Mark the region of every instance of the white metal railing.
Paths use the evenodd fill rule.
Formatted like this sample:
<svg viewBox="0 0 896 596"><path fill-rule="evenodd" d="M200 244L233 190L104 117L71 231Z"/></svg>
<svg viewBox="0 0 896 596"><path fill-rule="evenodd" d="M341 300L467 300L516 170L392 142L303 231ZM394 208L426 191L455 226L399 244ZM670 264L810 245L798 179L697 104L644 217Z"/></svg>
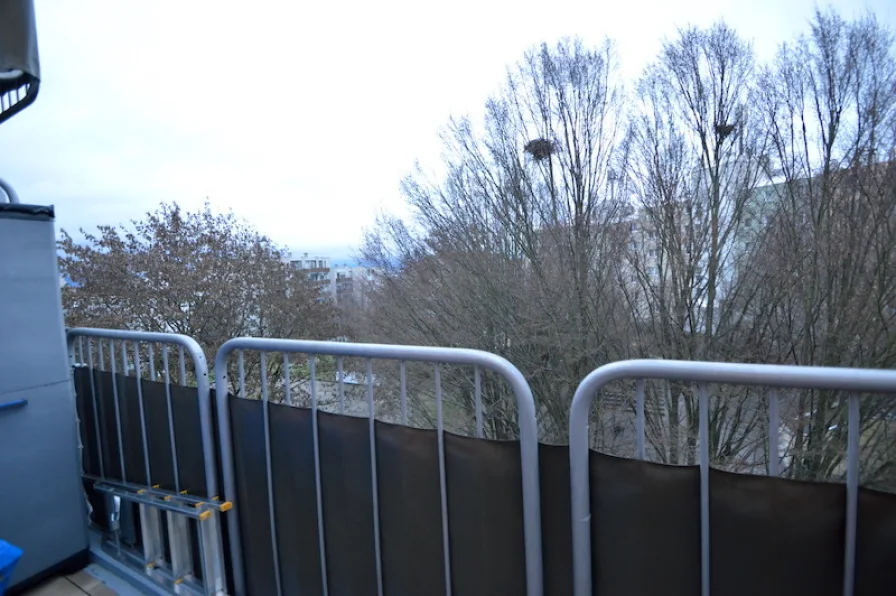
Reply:
<svg viewBox="0 0 896 596"><path fill-rule="evenodd" d="M488 369L503 377L512 389L519 412L518 420L520 440L527 596L541 596L543 589L538 442L535 402L530 388L519 370L506 360L490 353L466 349L365 344L253 338L236 338L225 343L217 353L215 365L219 430L221 446L225 499L236 502L237 490L232 451L231 425L227 391L229 358L236 351L239 355L239 386L244 387L242 352L248 350L279 354L286 360L289 354L299 353L310 356L312 428L318 512L318 537L320 553L323 595L328 593L326 566L326 539L321 508L321 478L317 421L317 401L314 390L314 356L335 356L341 373L341 358L361 358L366 360L366 386L371 454L374 534L378 594L383 595L382 563L380 550L378 492L375 434L374 388L372 364L373 359L406 362L425 362L434 364L443 547L446 593L451 594L451 560L449 544L447 494L440 364L467 365L475 367L475 403L477 435L482 436L482 411L479 369ZM274 520L270 441L268 383L265 373L266 366L263 360L261 396L264 403L264 433L272 548L278 596L282 593L277 539ZM243 576L241 543L238 524L228 524L236 595L245 595L245 580ZM400 396L403 423L407 423L407 399L403 373ZM289 378L287 373L284 388L288 397Z"/></svg>
<svg viewBox="0 0 896 596"><path fill-rule="evenodd" d="M853 596L855 587L856 532L857 527L860 415L858 393L896 393L896 371L798 366L654 360L632 360L612 363L596 369L581 382L575 393L569 415L569 424L574 590L576 596L592 595L592 531L591 527L588 423L591 403L596 394L610 382L628 379L662 379L698 383L701 546L701 596L710 596L709 447L709 396L706 383L764 386L774 388L823 389L849 392L846 491L846 521L843 588L843 596ZM641 460L645 457L644 402L644 384L636 384L636 457ZM778 401L776 393L770 392L769 449L771 463L778 461ZM777 474L777 465L771 465L772 472Z"/></svg>
<svg viewBox="0 0 896 596"><path fill-rule="evenodd" d="M155 581L173 589L179 587L208 596L215 596L227 593L219 514L231 508L231 504L219 500L216 449L214 441L208 365L201 347L193 338L176 334L85 328L73 328L66 332L72 364L90 367L90 402L83 405L92 409L100 475L84 474L85 478L94 481L94 489L111 497L113 531L119 523L118 515L128 509L119 507L122 500L137 504L140 515L142 553L134 554L122 549L119 532L114 531L116 543L115 554L125 563L131 563L144 570ZM195 379L206 493L205 497L187 494L181 483L172 399L172 378L169 353L172 347L176 348L180 386L187 386L187 359L191 361ZM161 487L153 481L143 384L145 369L148 381L164 381L173 479L173 487ZM116 375L128 376L135 376L143 463L143 481L127 468L122 417L124 383L120 387ZM114 440L103 436L95 370L106 370L111 373L115 429L119 468L116 473L103 456L103 439ZM191 519L198 523L201 580L195 574L189 525ZM167 558L160 514L166 512L168 543ZM156 348L161 359L162 371L156 372ZM144 362L142 355L144 345L147 356ZM94 343L98 351L95 360Z"/></svg>

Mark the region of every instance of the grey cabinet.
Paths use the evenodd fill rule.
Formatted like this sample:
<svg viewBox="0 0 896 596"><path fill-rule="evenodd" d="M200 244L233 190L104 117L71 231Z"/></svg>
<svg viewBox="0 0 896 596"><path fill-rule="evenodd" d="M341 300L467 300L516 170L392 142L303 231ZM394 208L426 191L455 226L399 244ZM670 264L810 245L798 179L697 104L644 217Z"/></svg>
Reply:
<svg viewBox="0 0 896 596"><path fill-rule="evenodd" d="M86 550L88 545L85 503L81 486L75 406L65 339L52 208L2 203L0 207L0 538L23 549L24 553L12 580L14 586Z"/></svg>

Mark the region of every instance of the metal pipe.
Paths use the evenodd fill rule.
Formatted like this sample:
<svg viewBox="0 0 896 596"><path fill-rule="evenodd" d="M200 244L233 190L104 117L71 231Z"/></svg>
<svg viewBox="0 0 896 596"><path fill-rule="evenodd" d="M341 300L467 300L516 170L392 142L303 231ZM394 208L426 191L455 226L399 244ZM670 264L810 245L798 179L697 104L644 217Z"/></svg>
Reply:
<svg viewBox="0 0 896 596"><path fill-rule="evenodd" d="M400 409L402 425L407 426L408 424L407 395L406 370L406 363L402 360L399 364L400 388Z"/></svg>
<svg viewBox="0 0 896 596"><path fill-rule="evenodd" d="M856 548L858 501L859 477L860 421L860 410L859 397L852 393L848 399L847 473L846 484L847 497L846 506L846 522L844 564L843 592L844 596L853 596L855 588Z"/></svg>
<svg viewBox="0 0 896 596"><path fill-rule="evenodd" d="M185 355L183 346L179 344L178 348L179 362L180 384L182 386L187 386L186 375Z"/></svg>
<svg viewBox="0 0 896 596"><path fill-rule="evenodd" d="M481 371L479 367L475 365L474 370L474 403L476 436L479 438L483 438L484 434L483 423L483 414L481 388Z"/></svg>
<svg viewBox="0 0 896 596"><path fill-rule="evenodd" d="M239 396L242 398L246 398L245 381L245 374L244 351L240 350L238 357L238 374ZM216 388L218 386L216 380Z"/></svg>
<svg viewBox="0 0 896 596"><path fill-rule="evenodd" d="M368 358L366 365L366 381L369 423L369 435L371 467L374 538L374 544L377 578L377 596L383 596L383 587L382 564L380 530L378 483L376 447L375 422L375 410L373 386L372 360Z"/></svg>
<svg viewBox="0 0 896 596"><path fill-rule="evenodd" d="M345 411L344 388L344 376L343 361L341 357L338 357L336 361L337 363L337 376L338 398L338 411L340 415L343 415Z"/></svg>
<svg viewBox="0 0 896 596"><path fill-rule="evenodd" d="M452 592L451 572L450 539L448 520L448 508L444 432L442 392L440 368L437 363L434 368L435 393L437 422L437 433L439 464L440 494L440 503L442 527L442 539L445 582L445 596L451 596Z"/></svg>
<svg viewBox="0 0 896 596"><path fill-rule="evenodd" d="M314 466L318 529L318 541L322 582L322 592L324 596L328 595L328 580L325 541L325 531L323 511L319 439L318 416L318 403L316 389L316 362L313 356L309 360L309 374L311 386L311 399L312 431Z"/></svg>
<svg viewBox="0 0 896 596"><path fill-rule="evenodd" d="M238 507L236 496L236 484L233 457L233 449L228 390L229 385L228 364L229 352L224 352L224 346L221 347L215 357L215 378L218 431L224 489L224 498ZM239 523L227 523L234 591L234 596L247 596L244 569L241 536ZM243 350L238 350L240 398L245 396L243 357Z"/></svg>
<svg viewBox="0 0 896 596"><path fill-rule="evenodd" d="M151 480L151 471L149 455L145 410L142 389L142 378L139 350L140 342L133 342L134 348L134 356L138 402L141 424L141 436L143 447L146 484L151 486L153 484Z"/></svg>
<svg viewBox="0 0 896 596"><path fill-rule="evenodd" d="M110 339L109 344L110 363L111 367L113 395L116 418L116 425L120 462L121 481L127 481L123 442L120 406L115 357L114 340Z"/></svg>
<svg viewBox="0 0 896 596"><path fill-rule="evenodd" d="M778 395L776 390L773 388L768 392L769 408L769 475L775 477L779 476L779 465L780 461L779 456L779 435L780 425L779 404Z"/></svg>
<svg viewBox="0 0 896 596"><path fill-rule="evenodd" d="M101 433L100 429L102 425L99 415L98 405L96 391L95 373L94 366L92 341L88 340L87 351L88 349L88 370L90 377L91 396L94 415L94 422L97 445L97 453L99 462L100 476L105 477L103 446L101 439Z"/></svg>
<svg viewBox="0 0 896 596"><path fill-rule="evenodd" d="M639 378L636 383L636 457L640 460L644 460L646 456L645 435L645 381Z"/></svg>
<svg viewBox="0 0 896 596"><path fill-rule="evenodd" d="M20 202L19 198L16 192L12 186L7 182L0 177L0 189L2 189L7 197L8 203L13 204L19 204Z"/></svg>
<svg viewBox="0 0 896 596"><path fill-rule="evenodd" d="M290 388L291 381L290 376L290 364L288 354L289 353L285 352L282 354L283 360L283 367L284 371L283 375L284 383L284 401L289 405L294 405L291 397Z"/></svg>
<svg viewBox="0 0 896 596"><path fill-rule="evenodd" d="M699 456L700 478L701 545L701 596L710 596L710 542L709 487L710 446L709 423L709 397L705 384L701 383L698 387L699 411L699 437L700 449Z"/></svg>
<svg viewBox="0 0 896 596"><path fill-rule="evenodd" d="M162 357L166 400L169 435L172 458L172 464L176 491L180 492L181 488L179 474L179 468L177 452L176 439L170 379L170 367L167 344L162 344Z"/></svg>
<svg viewBox="0 0 896 596"><path fill-rule="evenodd" d="M276 587L276 592L278 596L282 595L282 591L280 571L280 560L277 536L275 508L274 503L271 442L269 404L267 382L267 364L266 353L262 352L260 356L261 393L263 405L263 419L266 475L268 496L269 517L271 545Z"/></svg>

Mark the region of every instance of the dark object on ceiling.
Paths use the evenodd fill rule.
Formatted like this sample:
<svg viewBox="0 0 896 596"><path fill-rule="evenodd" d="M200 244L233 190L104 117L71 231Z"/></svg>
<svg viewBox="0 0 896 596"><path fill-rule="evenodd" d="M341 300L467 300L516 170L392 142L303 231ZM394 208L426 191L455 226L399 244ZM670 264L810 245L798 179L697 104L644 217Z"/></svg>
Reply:
<svg viewBox="0 0 896 596"><path fill-rule="evenodd" d="M4 122L30 105L36 99L39 87L40 73L33 0L4 0L0 5L0 123Z"/></svg>

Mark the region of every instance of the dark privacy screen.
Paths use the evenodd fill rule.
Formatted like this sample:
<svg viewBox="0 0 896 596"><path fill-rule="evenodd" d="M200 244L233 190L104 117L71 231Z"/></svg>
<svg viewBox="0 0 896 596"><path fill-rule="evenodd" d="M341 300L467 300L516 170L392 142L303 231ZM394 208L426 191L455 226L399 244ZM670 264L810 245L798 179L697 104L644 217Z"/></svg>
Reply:
<svg viewBox="0 0 896 596"><path fill-rule="evenodd" d="M802 482L713 471L710 478L712 595L838 595L842 593L845 491L841 485ZM593 563L595 593L604 596L693 596L700 593L699 470L695 467L666 466L591 453ZM519 444L445 435L452 593L461 596L525 594ZM436 432L376 423L376 442L383 593L399 596L445 594L445 577ZM330 595L376 595L377 587L370 449L367 420L319 413L319 426L323 518L328 586ZM272 486L281 583L284 594L323 594L311 417L309 410L271 404L270 414ZM238 494L237 505L249 593L254 596L276 594L262 402L230 398ZM572 594L568 449L542 445L540 462L545 595ZM859 495L856 595L893 596L896 592L896 496L863 489ZM180 474L198 488L204 484L194 391L173 387ZM170 455L164 384L143 382L153 462L153 482L162 481L171 471L163 463ZM125 457L130 480L140 482L142 455L134 379L118 378L126 387ZM99 373L105 443L115 476L117 451L110 373ZM96 467L93 408L81 398L79 405L88 470ZM90 396L89 375L81 368L76 375L79 396Z"/></svg>

